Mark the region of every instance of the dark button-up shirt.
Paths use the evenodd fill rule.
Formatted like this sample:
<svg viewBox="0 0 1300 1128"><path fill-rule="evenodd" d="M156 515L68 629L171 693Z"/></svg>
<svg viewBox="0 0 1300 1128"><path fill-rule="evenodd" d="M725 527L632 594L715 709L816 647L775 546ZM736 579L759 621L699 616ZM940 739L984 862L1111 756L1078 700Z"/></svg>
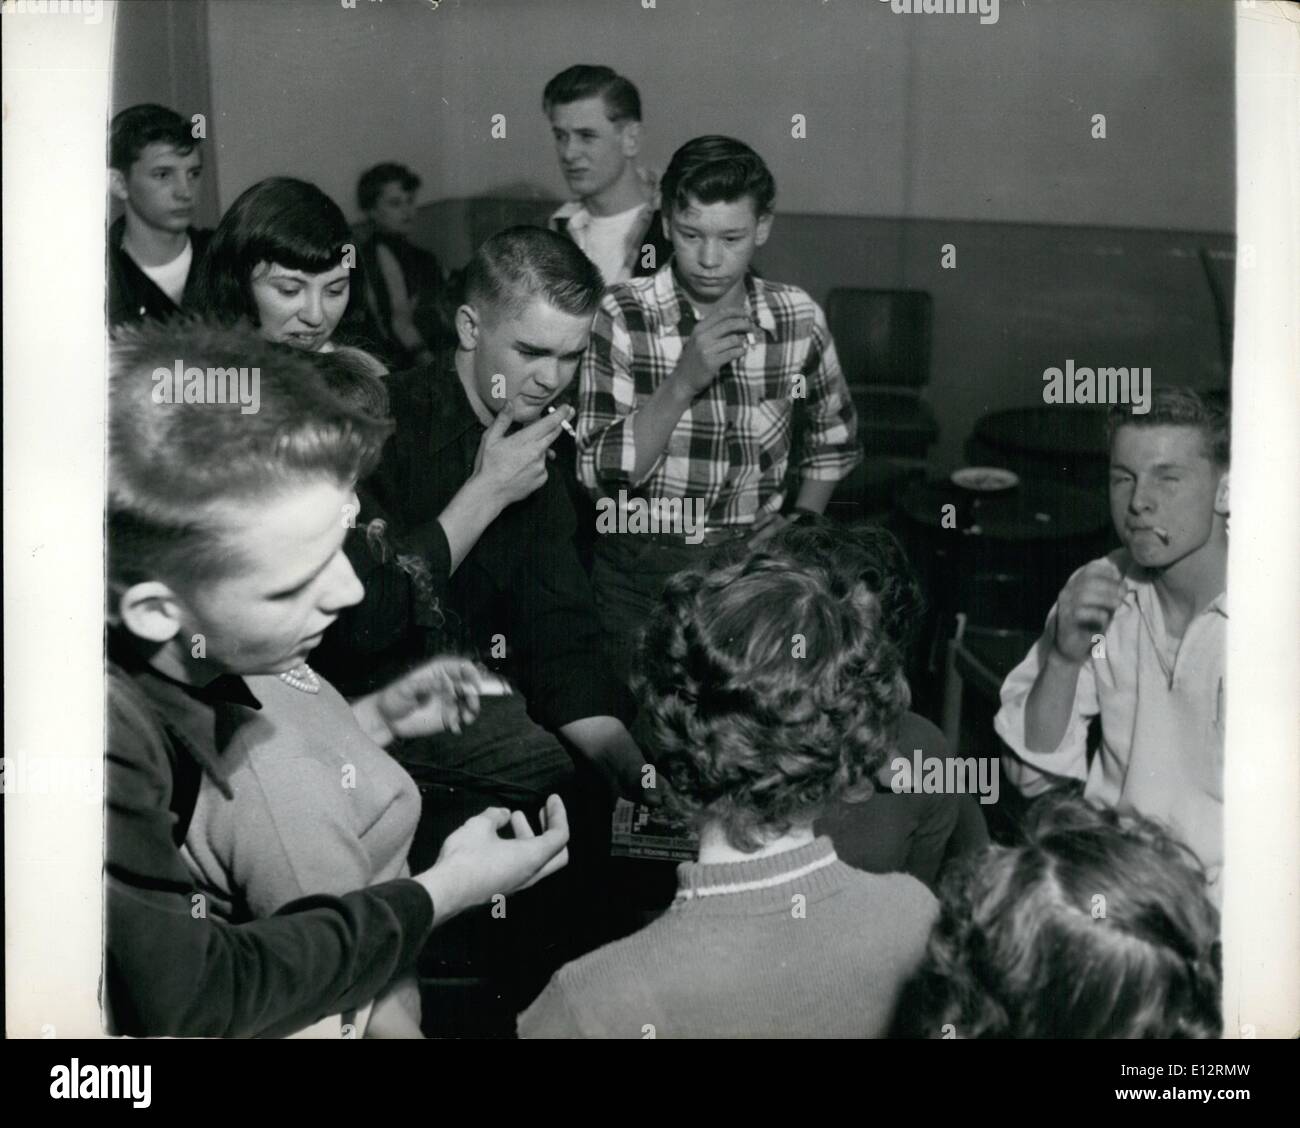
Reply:
<svg viewBox="0 0 1300 1128"><path fill-rule="evenodd" d="M106 756L106 903L103 1002L110 1032L134 1036L281 1036L370 1001L413 961L433 926L433 905L426 891L411 879L386 882L343 897L315 896L295 901L270 918L233 926L208 915L179 850L189 824L204 771L221 782L220 750L233 730L260 707L242 679L227 675L200 689L161 676L116 639L110 641L108 744Z"/></svg>
<svg viewBox="0 0 1300 1128"><path fill-rule="evenodd" d="M605 668L590 587L573 542L576 521L568 493L553 466L545 486L510 506L488 527L449 581L445 607L448 629L460 631L460 641L488 664L519 683L534 721L551 729L586 717L606 715L629 721L634 711L629 693ZM444 576L450 569L448 543L436 518L471 475L484 427L474 413L455 370L454 354L448 351L437 364L389 377L390 412L398 423L377 470L365 485L397 525L406 544L425 554ZM563 434L556 442L572 441Z"/></svg>

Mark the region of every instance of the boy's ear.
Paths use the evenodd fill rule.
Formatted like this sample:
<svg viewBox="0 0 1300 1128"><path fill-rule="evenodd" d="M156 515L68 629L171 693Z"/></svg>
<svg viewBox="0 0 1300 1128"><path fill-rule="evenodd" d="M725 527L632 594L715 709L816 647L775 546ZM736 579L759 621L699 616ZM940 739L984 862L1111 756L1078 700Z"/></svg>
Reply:
<svg viewBox="0 0 1300 1128"><path fill-rule="evenodd" d="M629 121L622 128L620 141L623 155L627 158L633 158L639 154L642 140L642 122Z"/></svg>
<svg viewBox="0 0 1300 1128"><path fill-rule="evenodd" d="M115 168L109 168L109 189L112 195L119 200L125 202L130 197L126 178L122 171Z"/></svg>
<svg viewBox="0 0 1300 1128"><path fill-rule="evenodd" d="M159 581L147 581L127 587L118 600L117 617L130 633L141 639L158 644L166 643L176 636L183 626L181 605L177 597L167 585Z"/></svg>
<svg viewBox="0 0 1300 1128"><path fill-rule="evenodd" d="M1215 501L1215 511L1216 515L1227 517L1230 513L1229 472L1225 470L1220 478L1216 492Z"/></svg>
<svg viewBox="0 0 1300 1128"><path fill-rule="evenodd" d="M482 327L482 322L478 312L473 305L466 303L458 307L455 314L455 325L459 346L466 351L474 351L477 347Z"/></svg>
<svg viewBox="0 0 1300 1128"><path fill-rule="evenodd" d="M768 240L771 230L774 218L773 213L768 212L758 218L755 245L759 247L763 246Z"/></svg>

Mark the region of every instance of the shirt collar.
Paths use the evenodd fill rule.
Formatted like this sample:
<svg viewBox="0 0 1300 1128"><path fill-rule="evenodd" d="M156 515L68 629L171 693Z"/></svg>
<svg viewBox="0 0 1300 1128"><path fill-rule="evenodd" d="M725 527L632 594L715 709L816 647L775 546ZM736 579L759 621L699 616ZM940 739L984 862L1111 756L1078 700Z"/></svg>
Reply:
<svg viewBox="0 0 1300 1128"><path fill-rule="evenodd" d="M1113 558L1122 571L1121 582L1125 592L1124 603L1150 610L1150 601L1158 601L1153 581L1142 567L1137 564L1125 550L1121 549ZM1228 615L1227 587L1204 608L1201 614L1216 613L1227 619Z"/></svg>
<svg viewBox="0 0 1300 1128"><path fill-rule="evenodd" d="M455 348L446 349L435 363L422 371L423 393L428 396L430 425L429 441L431 453L436 454L454 443L469 430L482 431L484 427L475 414L460 380L455 361Z"/></svg>
<svg viewBox="0 0 1300 1128"><path fill-rule="evenodd" d="M661 336L678 332L685 318L693 329L697 319L687 294L676 276L671 261L658 270L653 277L653 289L657 310L657 329ZM769 337L775 338L778 332L776 320L763 279L750 270L745 275L746 306L750 316Z"/></svg>

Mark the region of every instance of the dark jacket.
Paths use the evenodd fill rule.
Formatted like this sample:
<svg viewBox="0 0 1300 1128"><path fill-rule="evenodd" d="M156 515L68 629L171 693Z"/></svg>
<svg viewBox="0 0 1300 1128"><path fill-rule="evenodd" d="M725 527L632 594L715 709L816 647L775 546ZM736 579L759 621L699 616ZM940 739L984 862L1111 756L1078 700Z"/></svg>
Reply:
<svg viewBox="0 0 1300 1128"><path fill-rule="evenodd" d="M324 1018L365 1004L413 962L433 926L433 907L427 892L410 879L387 882L341 897L313 896L288 904L272 917L234 926L202 912L202 901L180 853L205 769L220 780L219 751L232 729L260 705L240 677L224 676L202 689L182 685L155 672L118 641L110 640L105 855L105 953L102 999L110 1033L133 1036L228 1037L281 1036Z"/></svg>
<svg viewBox="0 0 1300 1128"><path fill-rule="evenodd" d="M111 226L108 234L107 257L108 321L110 328L151 319L164 319L177 313L181 308L157 287L123 248L122 241L125 228L125 217L121 216ZM191 277L211 238L212 230L190 227L188 231L193 251L190 273Z"/></svg>
<svg viewBox="0 0 1300 1128"><path fill-rule="evenodd" d="M382 336L379 345L393 368L407 368L415 364L415 358L397 337L392 327L392 301L378 257L377 246L382 245L392 253L401 270L404 282L412 303L415 326L430 349L437 351L455 343L454 305L437 256L402 238L373 232L359 237L357 249L361 268L362 289L370 318Z"/></svg>
<svg viewBox="0 0 1300 1128"><path fill-rule="evenodd" d="M627 690L606 671L589 583L573 544L575 517L565 486L553 469L544 487L509 507L489 526L449 581L446 600L447 631L458 631L461 645L520 685L534 721L551 729L588 716L608 715L629 721L635 710ZM408 546L424 554L441 576L450 573L450 552L437 516L470 476L484 428L474 414L455 371L453 352L446 352L437 364L389 377L390 412L397 422L378 469L365 485L394 522L397 536Z"/></svg>

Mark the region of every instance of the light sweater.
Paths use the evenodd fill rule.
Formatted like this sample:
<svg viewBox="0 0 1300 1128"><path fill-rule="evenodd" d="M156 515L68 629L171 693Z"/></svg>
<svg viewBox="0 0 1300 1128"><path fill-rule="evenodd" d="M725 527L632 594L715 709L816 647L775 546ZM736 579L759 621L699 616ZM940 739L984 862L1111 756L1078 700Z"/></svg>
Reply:
<svg viewBox="0 0 1300 1128"><path fill-rule="evenodd" d="M268 917L292 901L314 894L343 895L370 885L410 875L407 857L419 820L421 800L417 786L401 765L364 735L347 701L322 677L318 695L293 687L274 675L245 676L244 681L263 707L224 741L218 741L231 799L205 774L182 851L212 916L238 923ZM418 1022L418 990L405 979L397 984L401 1006Z"/></svg>
<svg viewBox="0 0 1300 1128"><path fill-rule="evenodd" d="M562 968L517 1024L520 1037L678 1038L683 1037L877 1037L886 1033L900 989L919 963L939 906L927 889L910 875L868 875L839 862L829 838L790 851L736 863L680 865L678 896L666 914L640 932L602 948Z"/></svg>

